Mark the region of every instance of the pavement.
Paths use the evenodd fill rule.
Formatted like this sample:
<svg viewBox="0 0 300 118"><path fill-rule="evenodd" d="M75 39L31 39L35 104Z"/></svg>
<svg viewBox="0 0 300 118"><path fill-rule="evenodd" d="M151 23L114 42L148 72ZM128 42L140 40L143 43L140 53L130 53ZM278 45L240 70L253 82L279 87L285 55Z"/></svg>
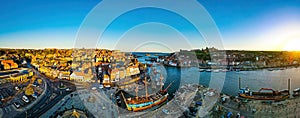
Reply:
<svg viewBox="0 0 300 118"><path fill-rule="evenodd" d="M106 96L105 98L106 95L103 90L99 90L81 89L83 90L78 90L67 95L61 100L58 102L50 109L41 115L40 117L54 117L57 115L56 114L64 112L65 110L69 110L75 108L75 109L79 109L86 112L89 117L104 118L116 118L118 117L117 106L112 103Z"/></svg>

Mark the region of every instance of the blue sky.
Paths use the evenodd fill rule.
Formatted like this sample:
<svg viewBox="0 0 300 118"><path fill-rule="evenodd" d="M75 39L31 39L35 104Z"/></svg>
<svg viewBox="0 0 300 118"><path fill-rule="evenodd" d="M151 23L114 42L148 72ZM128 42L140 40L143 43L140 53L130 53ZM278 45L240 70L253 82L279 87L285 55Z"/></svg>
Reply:
<svg viewBox="0 0 300 118"><path fill-rule="evenodd" d="M199 0L198 2L204 6L216 23L223 38L223 44L225 49L256 50L281 50L285 49L289 42L296 40L300 40L300 1L264 0L245 1L235 0ZM0 4L0 48L70 48L74 47L74 43L77 31L86 16L101 0L12 0L4 2ZM207 45L190 24L178 16L163 10L145 8L145 9L133 11L124 15L117 20L108 28L107 33L103 36L105 40L98 45L99 48L109 48L108 44L113 42L124 32L126 25L129 27L148 20L162 23L162 24L152 23L141 25L130 31L121 38L124 43L134 42L140 38L144 38L148 40L167 40L168 43L178 39L179 42L186 38L190 39L191 48L202 48ZM151 50L151 44L142 48L138 48L142 51ZM181 48L189 48L179 44L172 50L177 50ZM179 36L177 31L182 32L189 35L185 37ZM162 51L167 51L161 47L153 46L153 50L157 50L157 48L162 48ZM184 9L188 9L177 4L173 4ZM167 24L175 26L169 27L163 24ZM125 52L130 48L122 48ZM196 11L191 13L197 15Z"/></svg>

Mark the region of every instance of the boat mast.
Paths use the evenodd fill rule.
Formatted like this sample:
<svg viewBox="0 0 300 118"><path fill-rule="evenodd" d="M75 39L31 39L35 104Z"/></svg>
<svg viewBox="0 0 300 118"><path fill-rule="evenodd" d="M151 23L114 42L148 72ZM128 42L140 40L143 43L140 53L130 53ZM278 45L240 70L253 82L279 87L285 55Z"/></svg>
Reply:
<svg viewBox="0 0 300 118"><path fill-rule="evenodd" d="M162 83L163 79L162 74L160 76L160 82L161 88L160 86L162 92L163 89L163 81Z"/></svg>
<svg viewBox="0 0 300 118"><path fill-rule="evenodd" d="M167 91L167 90L172 84L175 80L171 82L167 87L167 88L162 91Z"/></svg>
<svg viewBox="0 0 300 118"><path fill-rule="evenodd" d="M125 97L122 91L121 94L123 98L126 105L127 107L127 102Z"/></svg>
<svg viewBox="0 0 300 118"><path fill-rule="evenodd" d="M137 85L135 90L136 94L136 98L138 101L138 87Z"/></svg>
<svg viewBox="0 0 300 118"><path fill-rule="evenodd" d="M147 81L147 77L145 75L145 83L146 95L146 100L148 100L148 92Z"/></svg>
<svg viewBox="0 0 300 118"><path fill-rule="evenodd" d="M146 100L148 100L148 96L147 83L147 78L145 76L145 84L146 96Z"/></svg>

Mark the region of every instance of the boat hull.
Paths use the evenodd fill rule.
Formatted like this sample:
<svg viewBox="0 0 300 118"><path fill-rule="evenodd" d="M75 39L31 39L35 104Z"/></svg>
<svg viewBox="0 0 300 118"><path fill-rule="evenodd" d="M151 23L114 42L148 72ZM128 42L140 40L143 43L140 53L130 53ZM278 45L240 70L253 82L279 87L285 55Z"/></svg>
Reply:
<svg viewBox="0 0 300 118"><path fill-rule="evenodd" d="M152 102L154 103L146 106L136 107L129 107L129 105L127 105L127 109L130 110L134 111L135 112L146 110L151 108L155 106L157 106L165 102L166 100L167 102L168 94L164 95L163 96L163 97L155 101ZM136 104L134 105L138 105L140 104Z"/></svg>
<svg viewBox="0 0 300 118"><path fill-rule="evenodd" d="M282 100L289 98L289 95L285 95L275 96L256 96L254 95L252 96L244 94L239 94L239 96L244 98L258 100L273 100L277 101Z"/></svg>

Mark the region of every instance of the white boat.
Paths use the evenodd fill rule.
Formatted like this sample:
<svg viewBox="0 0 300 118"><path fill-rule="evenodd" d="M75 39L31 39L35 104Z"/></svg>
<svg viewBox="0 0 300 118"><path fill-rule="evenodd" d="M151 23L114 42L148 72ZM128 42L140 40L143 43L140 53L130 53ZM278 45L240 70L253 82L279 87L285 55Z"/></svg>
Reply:
<svg viewBox="0 0 300 118"><path fill-rule="evenodd" d="M221 72L227 72L229 70L225 69L222 69Z"/></svg>
<svg viewBox="0 0 300 118"><path fill-rule="evenodd" d="M204 69L199 69L199 72L204 72L206 70Z"/></svg>
<svg viewBox="0 0 300 118"><path fill-rule="evenodd" d="M206 69L206 72L212 72L212 70L210 69Z"/></svg>
<svg viewBox="0 0 300 118"><path fill-rule="evenodd" d="M211 71L217 73L221 71L219 69L215 69Z"/></svg>

